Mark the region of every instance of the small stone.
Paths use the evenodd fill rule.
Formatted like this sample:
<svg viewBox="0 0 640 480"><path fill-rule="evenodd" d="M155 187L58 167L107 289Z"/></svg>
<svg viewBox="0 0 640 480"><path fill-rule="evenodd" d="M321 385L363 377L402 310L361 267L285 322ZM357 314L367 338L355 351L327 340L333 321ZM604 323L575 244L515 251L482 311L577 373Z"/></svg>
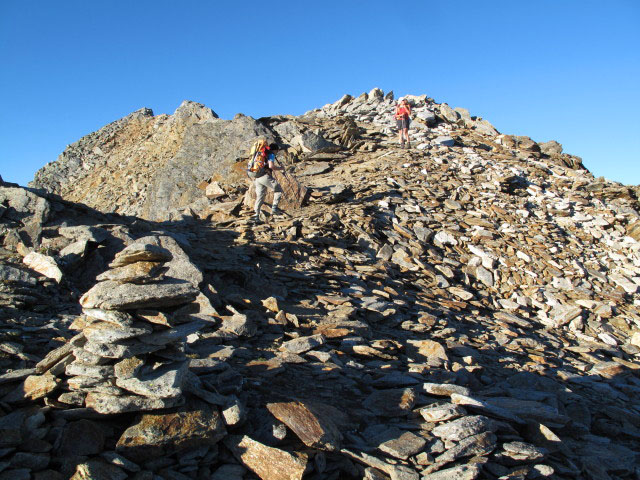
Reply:
<svg viewBox="0 0 640 480"><path fill-rule="evenodd" d="M466 416L447 423L442 423L432 429L431 434L447 441L459 441L465 438L484 432L490 431L495 432L498 427L489 418L482 416Z"/></svg>
<svg viewBox="0 0 640 480"><path fill-rule="evenodd" d="M112 268L122 267L126 265L138 262L166 262L172 259L173 257L170 251L162 247L148 243L137 242L128 246L117 254L109 266Z"/></svg>
<svg viewBox="0 0 640 480"><path fill-rule="evenodd" d="M426 421L433 422L441 422L454 419L466 415L466 410L458 405L448 403L446 404L434 404L421 409L420 413Z"/></svg>
<svg viewBox="0 0 640 480"><path fill-rule="evenodd" d="M107 463L101 460L91 460L86 463L81 464L77 466L75 474L69 480L125 480L129 477L123 470L116 466Z"/></svg>
<svg viewBox="0 0 640 480"><path fill-rule="evenodd" d="M52 257L35 252L31 252L24 257L23 262L30 268L43 275L48 278L54 279L58 283L62 280L63 274L56 262Z"/></svg>
<svg viewBox="0 0 640 480"><path fill-rule="evenodd" d="M280 348L280 351L285 351L293 353L298 354L304 353L320 345L325 343L325 337L319 333L315 335L295 338L286 342L284 342Z"/></svg>
<svg viewBox="0 0 640 480"><path fill-rule="evenodd" d="M20 402L26 400L37 400L45 397L52 392L58 387L60 380L49 373L46 373L42 375L32 375L28 377L23 381L22 385L9 394L4 397L3 401L10 403Z"/></svg>
<svg viewBox="0 0 640 480"><path fill-rule="evenodd" d="M407 431L398 437L387 441L379 445L378 448L382 451L394 457L405 460L410 457L420 452L424 448L427 443L426 439L411 432Z"/></svg>

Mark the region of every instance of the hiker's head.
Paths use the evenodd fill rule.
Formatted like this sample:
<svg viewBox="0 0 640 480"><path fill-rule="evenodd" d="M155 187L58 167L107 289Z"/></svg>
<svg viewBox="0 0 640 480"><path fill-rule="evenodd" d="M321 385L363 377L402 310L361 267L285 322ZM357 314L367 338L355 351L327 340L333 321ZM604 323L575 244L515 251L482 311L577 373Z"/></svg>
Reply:
<svg viewBox="0 0 640 480"><path fill-rule="evenodd" d="M279 149L279 145L276 143L270 143L268 147L270 151L278 151Z"/></svg>

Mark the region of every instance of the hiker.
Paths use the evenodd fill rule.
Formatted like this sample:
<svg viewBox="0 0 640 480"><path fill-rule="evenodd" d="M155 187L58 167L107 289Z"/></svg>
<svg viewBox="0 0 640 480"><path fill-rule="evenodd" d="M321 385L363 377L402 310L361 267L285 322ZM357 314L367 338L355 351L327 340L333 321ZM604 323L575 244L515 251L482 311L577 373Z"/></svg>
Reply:
<svg viewBox="0 0 640 480"><path fill-rule="evenodd" d="M409 138L408 133L409 126L411 121L410 117L411 113L411 108L406 98L401 98L396 108L394 117L395 117L399 135L398 139L402 149L404 147L406 138L408 148L411 147Z"/></svg>
<svg viewBox="0 0 640 480"><path fill-rule="evenodd" d="M279 149L278 144L274 143L267 145L266 140L260 140L257 146L252 161L258 165L250 170L249 176L254 179L256 198L254 209L255 215L251 218L256 224L261 223L260 213L268 188L274 192L271 214L272 217L280 216L280 212L278 206L282 193L282 188L273 176L273 171L280 170L284 170L284 168L278 164L275 154Z"/></svg>

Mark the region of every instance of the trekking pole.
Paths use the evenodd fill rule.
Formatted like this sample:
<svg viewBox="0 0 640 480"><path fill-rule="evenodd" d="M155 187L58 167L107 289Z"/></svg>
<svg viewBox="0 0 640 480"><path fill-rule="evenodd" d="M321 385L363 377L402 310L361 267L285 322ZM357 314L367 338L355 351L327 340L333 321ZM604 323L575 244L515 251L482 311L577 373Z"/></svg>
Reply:
<svg viewBox="0 0 640 480"><path fill-rule="evenodd" d="M282 169L282 173L284 177L291 181L290 175L282 164L278 159L278 158L274 156L276 162Z"/></svg>

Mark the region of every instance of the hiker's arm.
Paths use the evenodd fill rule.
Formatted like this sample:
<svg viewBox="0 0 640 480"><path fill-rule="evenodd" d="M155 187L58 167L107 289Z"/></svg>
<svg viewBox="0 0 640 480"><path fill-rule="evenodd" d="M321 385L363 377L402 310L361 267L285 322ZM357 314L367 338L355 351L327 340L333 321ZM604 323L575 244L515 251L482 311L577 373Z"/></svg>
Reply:
<svg viewBox="0 0 640 480"><path fill-rule="evenodd" d="M284 167L281 166L275 162L269 159L268 164L269 169L276 171L277 170L284 170Z"/></svg>

